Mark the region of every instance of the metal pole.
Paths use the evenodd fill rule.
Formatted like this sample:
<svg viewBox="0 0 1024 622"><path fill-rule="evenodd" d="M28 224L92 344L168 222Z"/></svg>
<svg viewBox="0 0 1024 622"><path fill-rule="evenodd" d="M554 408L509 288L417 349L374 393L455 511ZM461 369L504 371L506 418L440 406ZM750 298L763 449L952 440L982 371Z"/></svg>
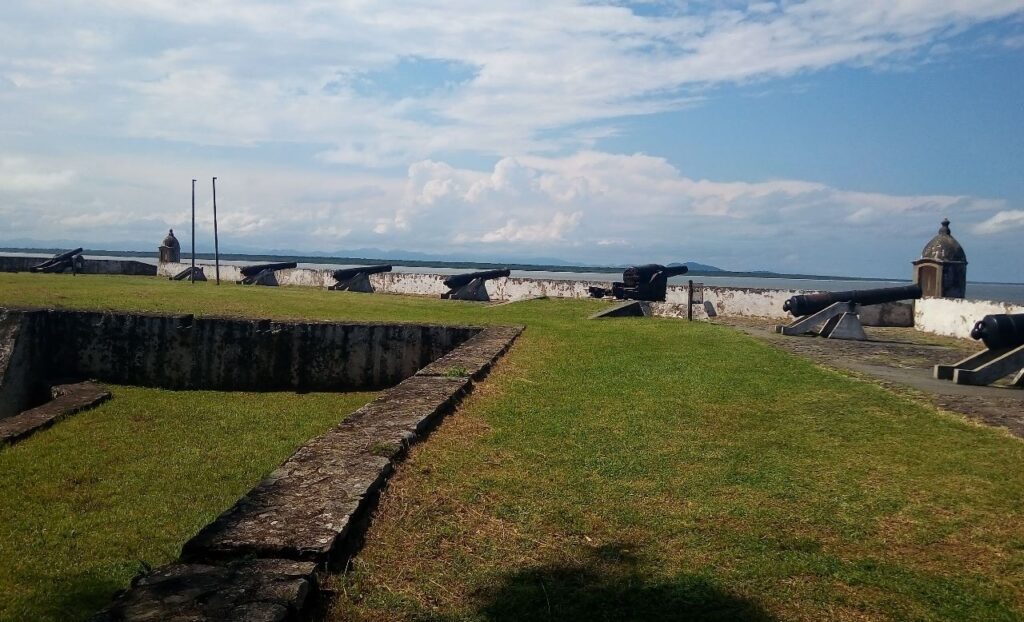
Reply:
<svg viewBox="0 0 1024 622"><path fill-rule="evenodd" d="M694 283L692 279L688 280L687 317L687 321L692 321L693 317L693 299Z"/></svg>
<svg viewBox="0 0 1024 622"><path fill-rule="evenodd" d="M217 218L216 195L216 177L212 177L213 197L213 210L214 224L215 246L215 264L216 284L220 285L219 262L219 246L218 235Z"/></svg>
<svg viewBox="0 0 1024 622"><path fill-rule="evenodd" d="M192 209L191 232L191 263L190 282L194 284L195 280L194 278L195 274L195 189L196 179L192 179Z"/></svg>

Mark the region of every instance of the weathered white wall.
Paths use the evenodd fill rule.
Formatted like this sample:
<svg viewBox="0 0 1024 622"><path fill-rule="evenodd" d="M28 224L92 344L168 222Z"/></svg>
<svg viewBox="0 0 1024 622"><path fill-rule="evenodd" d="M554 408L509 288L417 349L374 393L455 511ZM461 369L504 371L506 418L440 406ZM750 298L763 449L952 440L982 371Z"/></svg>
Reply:
<svg viewBox="0 0 1024 622"><path fill-rule="evenodd" d="M784 301L795 295L812 293L812 290L775 289L702 286L704 304L693 307L693 319L707 319L709 307L715 315L761 317L787 322L793 319L782 309ZM1024 306L997 302L956 299L928 298L914 303L914 326L919 330L947 336L967 337L975 322L985 315L995 313L1024 313ZM611 282L521 278L514 277L489 280L486 285L489 296L496 301L514 301L538 297L587 298L591 286L610 287ZM448 290L442 283L446 275L419 273L390 272L371 275L370 282L379 293L439 296ZM332 270L299 268L277 271L276 275L279 285L322 287L333 285ZM688 299L687 286L669 285L665 303L653 303L651 308L655 316L685 318ZM885 309L878 306L865 309L865 323L869 325L894 322L871 319L883 312L904 313L904 309L891 305ZM238 266L221 265L221 279L232 283L242 278ZM185 263L159 264L159 275L171 276L188 267ZM214 266L200 261L208 279L214 279Z"/></svg>
<svg viewBox="0 0 1024 622"><path fill-rule="evenodd" d="M964 338L968 338L972 327L987 314L1024 313L1024 306L1001 302L945 298L925 298L915 302L914 326L918 330L943 335Z"/></svg>
<svg viewBox="0 0 1024 622"><path fill-rule="evenodd" d="M790 296L805 292L801 290L782 290L747 288L703 287L704 300L712 305L717 315L738 315L786 319L787 315L782 309L782 303ZM593 281L525 278L512 277L489 280L486 285L489 296L495 301L514 301L546 296L562 298L588 298L590 286L611 287L611 281ZM379 293L438 296L448 291L443 282L445 275L418 273L392 272L370 275L370 282ZM334 284L331 270L298 268L276 271L278 285L324 287ZM673 317L686 317L687 286L671 285L667 289L666 302L655 306L656 314ZM222 265L220 269L222 281L234 282L242 279L238 266ZM163 263L159 265L159 275L171 276L187 268L189 263ZM214 265L198 261L208 279L214 279ZM704 319L708 317L704 306L694 306L695 319Z"/></svg>

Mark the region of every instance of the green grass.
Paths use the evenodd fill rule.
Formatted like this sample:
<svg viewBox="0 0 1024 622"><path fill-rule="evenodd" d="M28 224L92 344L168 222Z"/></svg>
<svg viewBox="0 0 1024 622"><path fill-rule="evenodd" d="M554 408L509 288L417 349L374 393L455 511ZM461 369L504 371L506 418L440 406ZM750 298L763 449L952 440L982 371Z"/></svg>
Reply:
<svg viewBox="0 0 1024 622"><path fill-rule="evenodd" d="M547 300L494 307L398 296L371 296L297 288L262 289L171 283L157 279L0 275L0 302L274 317L527 324L528 330L487 381L426 442L414 448L391 482L353 572L332 582L339 595L331 614L334 619L497 620L745 619L752 620L1019 620L1024 614L1024 443L996 429L981 427L789 355L725 327L672 320L617 319L585 321L603 302Z"/></svg>
<svg viewBox="0 0 1024 622"><path fill-rule="evenodd" d="M184 541L229 506L305 441L327 430L373 397L370 393L321 394L181 392L114 386L112 400L93 410L81 413L19 444L0 450L0 593L0 620L83 620L101 608L142 569L175 560Z"/></svg>

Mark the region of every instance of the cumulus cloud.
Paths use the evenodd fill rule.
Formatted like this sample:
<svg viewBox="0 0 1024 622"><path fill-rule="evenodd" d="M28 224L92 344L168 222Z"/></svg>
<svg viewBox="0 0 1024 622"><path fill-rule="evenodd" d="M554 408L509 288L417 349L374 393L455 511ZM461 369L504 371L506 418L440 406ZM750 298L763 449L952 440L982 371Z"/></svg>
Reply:
<svg viewBox="0 0 1024 622"><path fill-rule="evenodd" d="M589 150L560 157L523 156L502 158L487 168L460 167L438 160L423 160L409 166L403 179L384 175L218 164L218 202L221 238L229 247L323 251L366 248L401 249L500 257L555 256L582 262L668 261L694 259L735 268L781 268L821 272L812 249L828 248L827 256L883 265L894 256L908 262L948 215L959 234L984 234L1024 225L1024 212L1011 209L1004 201L957 195L897 195L857 192L805 180L729 181L691 178L663 158L642 154L618 154ZM169 158L132 163L123 158L97 157L61 189L62 201L47 200L47 191L24 192L0 208L3 231L43 238L159 241L167 227L188 230L190 191L187 180L209 165ZM208 178L197 186L200 248L207 247L213 230ZM43 160L33 166L42 171L64 170L61 160ZM872 253L864 253L864 240L870 240Z"/></svg>

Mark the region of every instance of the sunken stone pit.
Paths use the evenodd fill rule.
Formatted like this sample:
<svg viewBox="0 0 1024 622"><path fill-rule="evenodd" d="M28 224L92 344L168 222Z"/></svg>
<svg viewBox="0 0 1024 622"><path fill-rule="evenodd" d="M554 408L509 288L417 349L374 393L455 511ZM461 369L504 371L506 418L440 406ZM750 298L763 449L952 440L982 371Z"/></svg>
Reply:
<svg viewBox="0 0 1024 622"><path fill-rule="evenodd" d="M183 545L181 560L138 577L96 620L305 620L321 604L319 575L330 567L339 568L358 548L381 489L410 444L422 438L439 419L453 409L522 333L523 327L480 327L395 324L290 322L77 311L0 309L0 432L7 426L24 439L36 422L47 425L110 396L87 379L172 389L335 391L391 387L329 431L309 441L208 526Z"/></svg>

